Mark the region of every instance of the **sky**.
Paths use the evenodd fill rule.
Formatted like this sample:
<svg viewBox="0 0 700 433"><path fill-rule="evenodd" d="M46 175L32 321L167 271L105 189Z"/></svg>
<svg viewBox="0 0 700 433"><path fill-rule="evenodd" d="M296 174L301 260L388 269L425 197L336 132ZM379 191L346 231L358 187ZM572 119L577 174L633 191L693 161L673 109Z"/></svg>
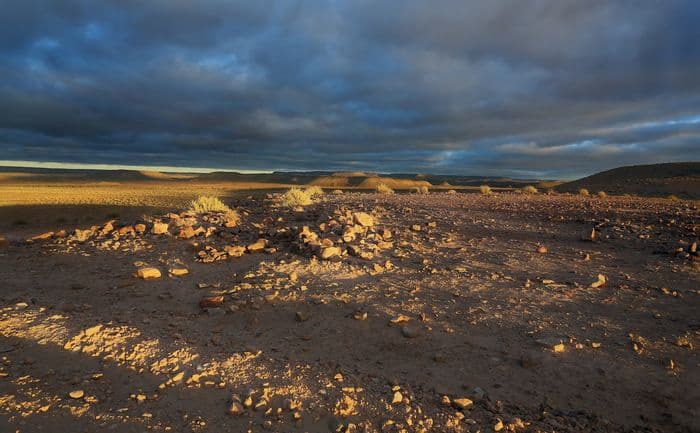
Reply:
<svg viewBox="0 0 700 433"><path fill-rule="evenodd" d="M475 1L455 0L416 1L338 0L299 1L161 0L4 0L0 17L0 160L67 165L147 166L257 171L284 170L343 170L556 178L572 178L623 165L700 160L700 2L693 0L636 1L522 0Z"/></svg>

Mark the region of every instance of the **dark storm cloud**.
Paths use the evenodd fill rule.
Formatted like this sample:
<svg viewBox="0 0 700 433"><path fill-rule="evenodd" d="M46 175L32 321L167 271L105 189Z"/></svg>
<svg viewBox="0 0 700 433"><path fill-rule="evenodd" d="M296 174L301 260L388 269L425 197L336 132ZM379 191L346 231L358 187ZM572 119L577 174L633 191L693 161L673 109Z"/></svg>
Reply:
<svg viewBox="0 0 700 433"><path fill-rule="evenodd" d="M700 4L694 1L482 1L397 2L355 1L106 1L102 2L25 0L5 2L0 24L0 159L256 169L344 169L545 176L572 176L624 164L699 159L700 116Z"/></svg>

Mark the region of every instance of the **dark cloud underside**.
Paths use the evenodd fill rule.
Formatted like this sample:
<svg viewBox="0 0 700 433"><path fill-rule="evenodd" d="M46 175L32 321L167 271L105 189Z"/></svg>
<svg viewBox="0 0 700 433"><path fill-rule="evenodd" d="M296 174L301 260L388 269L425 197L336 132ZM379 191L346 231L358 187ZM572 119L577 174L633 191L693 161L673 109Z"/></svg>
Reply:
<svg viewBox="0 0 700 433"><path fill-rule="evenodd" d="M700 3L695 1L419 1L244 1L12 1L4 2L0 20L0 159L256 169L354 169L386 171L547 176L573 176L627 164L700 159Z"/></svg>

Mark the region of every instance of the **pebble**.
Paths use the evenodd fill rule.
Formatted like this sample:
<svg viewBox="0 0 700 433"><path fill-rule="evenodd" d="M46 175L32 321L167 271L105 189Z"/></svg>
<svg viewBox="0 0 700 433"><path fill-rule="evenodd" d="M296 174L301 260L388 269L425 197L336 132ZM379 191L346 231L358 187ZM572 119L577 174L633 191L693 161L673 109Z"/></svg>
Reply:
<svg viewBox="0 0 700 433"><path fill-rule="evenodd" d="M461 398L457 398L452 400L453 405L460 410L468 408L473 405L473 401L472 400L468 398L463 397Z"/></svg>
<svg viewBox="0 0 700 433"><path fill-rule="evenodd" d="M189 274L189 270L185 268L173 268L169 270L169 273L174 276L183 276Z"/></svg>
<svg viewBox="0 0 700 433"><path fill-rule="evenodd" d="M403 397L401 393L402 392L397 391L393 393L392 404L398 404L402 402L403 401Z"/></svg>
<svg viewBox="0 0 700 433"><path fill-rule="evenodd" d="M159 269L151 267L146 267L138 269L137 273L138 277L145 280L148 279L156 279L161 277L161 273Z"/></svg>
<svg viewBox="0 0 700 433"><path fill-rule="evenodd" d="M69 393L69 397L73 399L82 399L84 396L84 391L82 390L74 390Z"/></svg>
<svg viewBox="0 0 700 433"><path fill-rule="evenodd" d="M402 335L407 338L414 338L419 337L420 333L419 329L415 326L402 326L401 331Z"/></svg>

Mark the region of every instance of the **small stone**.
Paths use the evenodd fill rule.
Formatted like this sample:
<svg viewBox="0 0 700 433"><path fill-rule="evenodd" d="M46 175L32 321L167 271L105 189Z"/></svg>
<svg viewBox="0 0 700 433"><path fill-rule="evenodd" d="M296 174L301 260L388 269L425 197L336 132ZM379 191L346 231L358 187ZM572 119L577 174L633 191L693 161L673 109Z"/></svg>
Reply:
<svg viewBox="0 0 700 433"><path fill-rule="evenodd" d="M592 288L598 288L604 286L607 282L606 276L602 274L598 274L597 281L593 282L590 286Z"/></svg>
<svg viewBox="0 0 700 433"><path fill-rule="evenodd" d="M334 257L340 256L341 252L341 251L340 247L336 247L332 246L331 247L327 247L322 249L321 252L321 256L320 254L321 259L326 260L330 259Z"/></svg>
<svg viewBox="0 0 700 433"><path fill-rule="evenodd" d="M419 231L421 230L421 226L417 224L415 224L411 226L411 230L415 231Z"/></svg>
<svg viewBox="0 0 700 433"><path fill-rule="evenodd" d="M158 221L153 223L152 231L151 232L156 235L168 233L169 223L159 222Z"/></svg>
<svg viewBox="0 0 700 433"><path fill-rule="evenodd" d="M366 320L368 316L367 312L360 311L356 311L353 315L353 317L355 320L362 321Z"/></svg>
<svg viewBox="0 0 700 433"><path fill-rule="evenodd" d="M300 311L297 311L295 314L295 320L298 322L304 322L308 320L308 316L304 313Z"/></svg>
<svg viewBox="0 0 700 433"><path fill-rule="evenodd" d="M189 272L189 270L185 268L173 268L169 270L169 273L174 276L183 276L188 274Z"/></svg>
<svg viewBox="0 0 700 433"><path fill-rule="evenodd" d="M233 401L235 402L232 402L230 406L229 405L228 413L232 415L240 415L244 413L245 409L241 403L237 401Z"/></svg>
<svg viewBox="0 0 700 433"><path fill-rule="evenodd" d="M473 401L472 400L468 398L463 397L461 398L457 398L452 400L453 405L458 409L462 410L468 408L473 405Z"/></svg>
<svg viewBox="0 0 700 433"><path fill-rule="evenodd" d="M355 223L360 225L364 227L372 227L374 224L374 219L370 214L363 212L357 212L353 214L353 219Z"/></svg>
<svg viewBox="0 0 700 433"><path fill-rule="evenodd" d="M267 240L263 238L259 239L255 242L251 244L250 244L246 247L247 251L251 253L258 252L262 251L267 245Z"/></svg>
<svg viewBox="0 0 700 433"><path fill-rule="evenodd" d="M177 237L181 239L189 239L195 236L196 234L194 229L190 226L185 226L187 227L182 228L178 234Z"/></svg>
<svg viewBox="0 0 700 433"><path fill-rule="evenodd" d="M246 248L242 246L232 246L228 245L224 247L224 251L226 252L229 257L235 257L233 258L242 257L246 250Z"/></svg>
<svg viewBox="0 0 700 433"><path fill-rule="evenodd" d="M137 274L139 278L144 279L156 279L161 277L161 273L159 269L151 267L146 267L138 269Z"/></svg>
<svg viewBox="0 0 700 433"><path fill-rule="evenodd" d="M74 390L69 393L69 397L73 399L82 399L84 396L84 391L82 390Z"/></svg>
<svg viewBox="0 0 700 433"><path fill-rule="evenodd" d="M548 252L548 249L546 247L541 245L537 248L537 252L541 254L544 254Z"/></svg>
<svg viewBox="0 0 700 433"><path fill-rule="evenodd" d="M503 421L499 419L494 423L493 430L496 432L503 430L504 426Z"/></svg>
<svg viewBox="0 0 700 433"><path fill-rule="evenodd" d="M15 304L15 308L18 309L22 310L28 308L28 303L24 302L19 302Z"/></svg>
<svg viewBox="0 0 700 433"><path fill-rule="evenodd" d="M393 393L392 404L398 404L402 402L403 401L403 397L401 393L398 391L397 391Z"/></svg>
<svg viewBox="0 0 700 433"><path fill-rule="evenodd" d="M219 296L203 297L199 302L199 306L202 308L215 308L219 307L223 304L224 300L224 296L220 295Z"/></svg>
<svg viewBox="0 0 700 433"><path fill-rule="evenodd" d="M591 345L591 347L596 349L601 347L601 343L597 342L592 342Z"/></svg>

